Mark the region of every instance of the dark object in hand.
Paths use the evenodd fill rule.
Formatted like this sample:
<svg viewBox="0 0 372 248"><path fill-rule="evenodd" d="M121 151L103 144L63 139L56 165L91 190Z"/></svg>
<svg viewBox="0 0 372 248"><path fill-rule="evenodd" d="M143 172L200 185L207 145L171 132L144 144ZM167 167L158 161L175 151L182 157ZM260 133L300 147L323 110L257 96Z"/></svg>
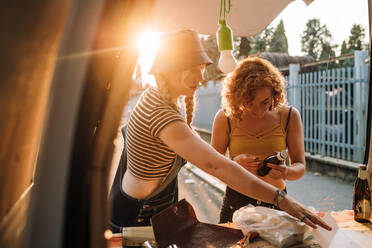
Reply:
<svg viewBox="0 0 372 248"><path fill-rule="evenodd" d="M282 152L278 152L274 155L269 156L263 160L263 165L256 171L259 176L263 177L267 175L271 169L271 168L267 166L267 163L276 164L280 164L287 159L288 155L287 151L285 150L280 151Z"/></svg>

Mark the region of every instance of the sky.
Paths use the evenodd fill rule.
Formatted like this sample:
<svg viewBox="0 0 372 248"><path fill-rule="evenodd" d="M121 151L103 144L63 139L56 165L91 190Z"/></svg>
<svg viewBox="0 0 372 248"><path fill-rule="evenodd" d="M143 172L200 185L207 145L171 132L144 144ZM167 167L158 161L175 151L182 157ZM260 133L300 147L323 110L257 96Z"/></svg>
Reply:
<svg viewBox="0 0 372 248"><path fill-rule="evenodd" d="M280 21L280 19L283 19L286 35L288 40L289 52L290 55L302 55L301 48L301 33L305 30L306 24L309 19L318 18L321 24L325 24L330 31L333 37L333 41L337 44L341 46L343 40L347 40L349 36L351 28L353 24L361 24L365 29L366 38L365 40L367 43L369 34L368 13L368 0L315 0L308 6L301 0L296 0L289 4L269 26L275 27Z"/></svg>

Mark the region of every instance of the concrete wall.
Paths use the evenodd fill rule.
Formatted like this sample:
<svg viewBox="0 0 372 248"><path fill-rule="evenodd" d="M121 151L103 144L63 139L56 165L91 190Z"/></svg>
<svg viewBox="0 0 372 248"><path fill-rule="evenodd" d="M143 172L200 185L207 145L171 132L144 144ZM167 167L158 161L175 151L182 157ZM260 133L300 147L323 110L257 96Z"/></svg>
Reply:
<svg viewBox="0 0 372 248"><path fill-rule="evenodd" d="M209 81L206 86L207 87L202 87L197 90L196 95L196 104L193 121L192 125L201 128L212 130L212 126L215 114L221 107L221 98L220 94L221 88L221 83L216 83L213 81Z"/></svg>

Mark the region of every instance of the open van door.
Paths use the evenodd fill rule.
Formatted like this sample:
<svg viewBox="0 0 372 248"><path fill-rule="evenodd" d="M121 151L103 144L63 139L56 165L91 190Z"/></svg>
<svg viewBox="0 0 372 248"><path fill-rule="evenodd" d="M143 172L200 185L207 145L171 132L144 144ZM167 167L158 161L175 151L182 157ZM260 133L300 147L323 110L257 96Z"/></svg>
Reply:
<svg viewBox="0 0 372 248"><path fill-rule="evenodd" d="M0 64L0 231L0 247L105 247L104 232L107 226L107 184L116 135L122 112L127 101L132 82L132 76L138 56L134 38L147 27L153 26L158 32L181 28L192 28L203 34L214 34L217 29L219 1L211 0L200 1L170 0L74 0L38 1L14 0L3 1L0 10L1 51ZM253 35L262 31L292 0L233 0L231 23L236 35ZM371 87L369 87L368 140L369 144L371 130ZM372 153L369 145L369 169L371 173ZM368 0L371 24L371 0ZM190 18L185 14L195 14L198 18ZM303 0L309 4L313 0Z"/></svg>
<svg viewBox="0 0 372 248"><path fill-rule="evenodd" d="M369 185L371 190L372 188L372 141L371 137L372 129L372 87L371 83L372 75L371 69L370 68L369 75L369 89L368 98L367 119L367 129L366 152L364 158L364 164L367 164L367 168L369 173ZM369 25L369 60L371 64L371 50L372 34L371 36L372 28L372 0L368 0Z"/></svg>
<svg viewBox="0 0 372 248"><path fill-rule="evenodd" d="M110 165L114 140L124 106L128 98L132 72L137 60L138 52L134 43L137 32L142 30L153 1L80 0L34 1L17 0L2 2L1 12L1 41L0 126L1 139L0 146L0 247L105 247L103 235L107 213L107 171Z"/></svg>

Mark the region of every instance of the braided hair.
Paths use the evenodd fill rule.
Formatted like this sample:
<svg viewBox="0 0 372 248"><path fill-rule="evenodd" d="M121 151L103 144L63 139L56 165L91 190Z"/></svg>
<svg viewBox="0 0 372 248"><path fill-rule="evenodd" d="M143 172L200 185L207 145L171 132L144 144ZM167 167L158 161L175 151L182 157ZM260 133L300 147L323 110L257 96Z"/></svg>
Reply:
<svg viewBox="0 0 372 248"><path fill-rule="evenodd" d="M194 96L190 97L188 96L184 98L185 107L186 119L187 124L191 129L191 123L193 118L194 112Z"/></svg>
<svg viewBox="0 0 372 248"><path fill-rule="evenodd" d="M179 104L172 99L167 82L166 77L163 73L159 73L155 75L157 84L164 100L172 107L178 111L179 111ZM186 121L187 125L191 128L191 125L194 114L194 96L186 96L184 99L185 107L185 111ZM191 73L188 71L183 71L181 75L181 81L182 81L186 78L188 73Z"/></svg>

